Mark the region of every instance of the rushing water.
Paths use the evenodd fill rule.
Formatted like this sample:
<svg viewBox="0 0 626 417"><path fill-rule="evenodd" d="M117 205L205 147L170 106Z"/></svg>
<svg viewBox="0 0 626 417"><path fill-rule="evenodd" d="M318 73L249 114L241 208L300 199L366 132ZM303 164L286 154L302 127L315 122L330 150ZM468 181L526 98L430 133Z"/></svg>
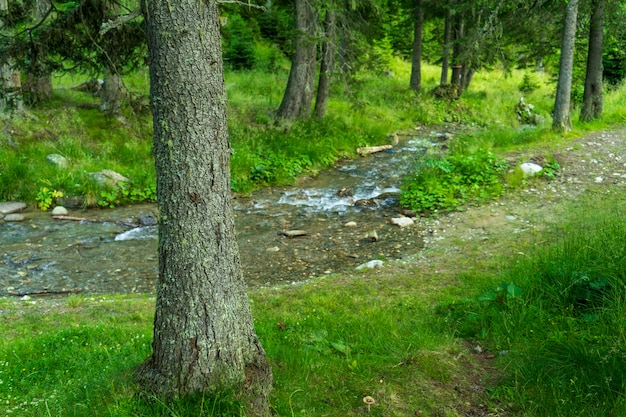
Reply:
<svg viewBox="0 0 626 417"><path fill-rule="evenodd" d="M400 228L389 223L390 217L397 216L392 207L402 178L414 164L417 157L434 144L427 140L412 139L394 151L375 154L339 165L301 183L297 188L271 189L262 190L249 197L234 200L236 229L246 281L252 286L298 282L319 275L350 270L372 259L398 259L418 251L421 246L421 237L417 227ZM157 275L157 226L149 226L130 229L122 223L133 223L141 212L154 212L155 206L142 205L106 210L73 211L70 215L98 221L53 220L49 213L31 210L24 212L26 220L22 222L0 222L0 294L74 290L91 293L153 292ZM291 239L284 236L283 232L294 229L305 230L306 236ZM379 239L370 238L374 231ZM351 221L357 226L345 226ZM373 206L359 203L376 203Z"/></svg>

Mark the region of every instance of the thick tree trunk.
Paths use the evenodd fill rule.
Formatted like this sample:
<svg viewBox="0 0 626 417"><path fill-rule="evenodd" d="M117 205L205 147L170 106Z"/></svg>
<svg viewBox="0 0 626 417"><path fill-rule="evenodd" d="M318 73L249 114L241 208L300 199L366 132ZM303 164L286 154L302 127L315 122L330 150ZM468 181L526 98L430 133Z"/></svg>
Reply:
<svg viewBox="0 0 626 417"><path fill-rule="evenodd" d="M136 370L138 381L144 389L166 399L197 393L234 392L245 403L247 416L270 416L268 398L272 383L271 370L254 329L235 237L230 191L230 148L226 120L226 103L217 1L177 0L145 0L144 7L149 54L151 107L153 113L154 143L159 213L159 270L152 356Z"/></svg>
<svg viewBox="0 0 626 417"><path fill-rule="evenodd" d="M574 47L575 41L578 7L578 0L569 0L565 14L561 50L560 63L552 126L555 131L566 132L572 130L572 124L570 112L571 96L571 91L573 72Z"/></svg>
<svg viewBox="0 0 626 417"><path fill-rule="evenodd" d="M21 113L23 109L22 100L20 72L14 70L10 60L9 62L3 65L0 65L0 113ZM0 14L8 11L8 0L0 0ZM0 30L3 26L3 22L0 20Z"/></svg>
<svg viewBox="0 0 626 417"><path fill-rule="evenodd" d="M325 117L330 89L330 83L332 74L334 70L336 47L336 14L332 11L327 9L324 23L325 39L322 48L322 59L320 69L319 79L317 92L314 111L315 116L321 118Z"/></svg>
<svg viewBox="0 0 626 417"><path fill-rule="evenodd" d="M310 115L315 86L316 56L316 45L313 39L315 34L315 24L313 11L308 0L295 0L295 26L296 30L295 49L287 86L280 106L277 112L279 118L291 120L298 118L308 118Z"/></svg>
<svg viewBox="0 0 626 417"><path fill-rule="evenodd" d="M412 54L411 64L410 87L414 91L419 93L421 90L422 79L421 74L422 48L422 40L424 20L423 0L415 0L414 19L414 32Z"/></svg>
<svg viewBox="0 0 626 417"><path fill-rule="evenodd" d="M26 81L23 89L25 98L28 104L36 104L48 101L53 98L53 90L51 73L42 62L42 59L36 45L28 52L31 55L29 67L26 76ZM40 22L47 14L51 6L50 0L35 0L33 13L33 17L36 22Z"/></svg>
<svg viewBox="0 0 626 417"><path fill-rule="evenodd" d="M123 81L121 76L116 71L108 69L105 69L104 80L100 94L100 111L107 115L107 116L114 117L120 116L122 112L122 101L124 97Z"/></svg>
<svg viewBox="0 0 626 417"><path fill-rule="evenodd" d="M449 62L450 49L452 44L453 11L452 10L454 0L448 0L447 7L446 15L444 25L444 35L442 57L442 66L440 84L444 85L448 84Z"/></svg>
<svg viewBox="0 0 626 417"><path fill-rule="evenodd" d="M590 24L587 64L583 102L581 111L580 120L584 122L588 122L594 119L598 119L602 117L603 103L603 95L602 91L603 81L603 72L602 55L603 41L604 19L604 0L595 0L593 3L593 9Z"/></svg>

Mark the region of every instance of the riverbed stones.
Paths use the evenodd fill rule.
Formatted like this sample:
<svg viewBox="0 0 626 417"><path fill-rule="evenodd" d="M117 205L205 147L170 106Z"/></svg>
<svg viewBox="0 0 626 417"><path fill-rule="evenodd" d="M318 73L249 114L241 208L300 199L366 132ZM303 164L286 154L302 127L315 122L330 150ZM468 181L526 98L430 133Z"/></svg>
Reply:
<svg viewBox="0 0 626 417"><path fill-rule="evenodd" d="M15 213L11 213L13 214L8 214L4 217L4 221L9 222L20 222L25 220L25 216L23 214Z"/></svg>
<svg viewBox="0 0 626 417"><path fill-rule="evenodd" d="M1 203L0 204L0 214L6 215L20 211L26 208L27 206L25 203L21 202L3 202Z"/></svg>
<svg viewBox="0 0 626 417"><path fill-rule="evenodd" d="M58 206L54 207L51 213L54 216L63 216L68 214L69 213L67 209L65 207L61 206Z"/></svg>
<svg viewBox="0 0 626 417"><path fill-rule="evenodd" d="M400 227L401 228L408 226L415 224L414 223L413 219L408 217L401 217L399 218L393 218L391 219L391 223Z"/></svg>
<svg viewBox="0 0 626 417"><path fill-rule="evenodd" d="M149 211L143 211L138 214L140 224L144 226L154 226L158 224L158 220L156 215L153 212Z"/></svg>
<svg viewBox="0 0 626 417"><path fill-rule="evenodd" d="M126 177L112 170L108 169L104 169L98 172L94 172L89 174L94 180L99 185L103 187L113 188L119 186L119 183L129 182L130 180Z"/></svg>
<svg viewBox="0 0 626 417"><path fill-rule="evenodd" d="M59 154L50 154L46 156L46 161L60 169L65 169L67 168L69 164L67 158Z"/></svg>
<svg viewBox="0 0 626 417"><path fill-rule="evenodd" d="M345 227L357 227L357 223L353 221L350 221L344 224Z"/></svg>

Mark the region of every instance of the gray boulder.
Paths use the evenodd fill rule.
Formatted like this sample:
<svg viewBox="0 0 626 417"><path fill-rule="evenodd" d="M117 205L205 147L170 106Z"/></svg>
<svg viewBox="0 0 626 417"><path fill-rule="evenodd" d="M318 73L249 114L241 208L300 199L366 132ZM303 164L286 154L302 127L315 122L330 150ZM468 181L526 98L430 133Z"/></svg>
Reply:
<svg viewBox="0 0 626 417"><path fill-rule="evenodd" d="M25 203L21 202L4 202L0 203L0 214L5 214L3 215L14 213L18 211L20 211L26 208L27 206Z"/></svg>
<svg viewBox="0 0 626 417"><path fill-rule="evenodd" d="M93 179L97 183L102 187L113 188L118 187L120 183L129 181L129 179L122 175L112 170L107 169L103 169L103 170L89 174Z"/></svg>
<svg viewBox="0 0 626 417"><path fill-rule="evenodd" d="M4 217L4 221L11 222L20 222L25 220L25 216L23 214L13 213L11 214L9 214Z"/></svg>
<svg viewBox="0 0 626 417"><path fill-rule="evenodd" d="M51 164L61 169L63 169L67 168L69 164L67 158L59 154L50 154L46 156L46 161Z"/></svg>

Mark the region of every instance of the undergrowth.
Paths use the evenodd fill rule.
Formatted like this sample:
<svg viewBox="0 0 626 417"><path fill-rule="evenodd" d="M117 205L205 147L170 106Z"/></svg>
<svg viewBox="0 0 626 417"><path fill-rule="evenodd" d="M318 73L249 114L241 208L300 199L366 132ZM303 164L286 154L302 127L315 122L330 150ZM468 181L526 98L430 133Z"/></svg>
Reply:
<svg viewBox="0 0 626 417"><path fill-rule="evenodd" d="M282 60L248 71L227 71L225 75L228 104L229 132L234 153L231 164L231 183L233 191L247 193L259 187L290 184L299 177L333 165L339 159L356 157L355 149L362 146L387 144L392 132L417 132L415 126L454 123L468 128L472 141L496 153L507 149L558 140L548 127L552 101L553 81L545 74L532 74L532 84L526 70L506 74L498 70L477 72L469 89L457 100L438 99L431 93L437 85L439 67L423 64L423 92L417 95L408 89L409 65L395 58L390 64L391 74L384 77L362 71L355 77L334 80L326 118L278 124L275 116L288 76L288 67ZM69 88L85 80L72 76L55 77L55 96L52 101L32 110L29 116L4 122L0 134L0 201L21 200L34 204L44 189L56 191L67 197L82 196L84 205L106 207L152 200L156 181L151 146L151 120L145 105L139 110L136 103L147 102L148 72L142 69L127 77L125 81L135 105L125 107L123 120L108 119L97 110L97 97ZM622 87L606 94L605 111L607 123L620 123L626 120L622 105L626 94ZM89 173L111 168L128 178L126 190L108 189L95 183ZM521 95L547 123L534 127L519 127L515 109ZM69 161L68 168L61 169L46 162L46 155L60 154ZM603 127L602 121L576 127L581 130ZM259 62L269 62L270 50Z"/></svg>
<svg viewBox="0 0 626 417"><path fill-rule="evenodd" d="M619 208L626 203L624 193L598 199L589 198L563 211L564 223L546 235L538 236L542 241L522 258L509 263L510 267L492 278L493 287L473 297L440 304L438 310L442 321L451 327L459 337L472 339L498 353L500 363L507 376L493 393L494 397L519 408L522 415L543 416L626 416L626 330L624 313L626 307L624 293L626 286L626 248L623 237L626 232L626 222Z"/></svg>

